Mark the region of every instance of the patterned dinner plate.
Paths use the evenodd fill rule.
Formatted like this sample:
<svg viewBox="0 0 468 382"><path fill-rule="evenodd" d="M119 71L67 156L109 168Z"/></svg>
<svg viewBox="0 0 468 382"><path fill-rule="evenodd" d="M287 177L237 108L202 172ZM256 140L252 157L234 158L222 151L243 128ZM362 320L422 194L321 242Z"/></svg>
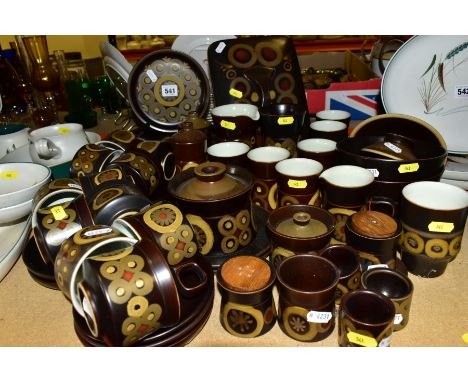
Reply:
<svg viewBox="0 0 468 382"><path fill-rule="evenodd" d="M432 125L442 136L447 144L448 152L458 154L468 154L468 130L467 126L468 112L468 36L445 36L414 36L399 48L390 60L383 75L381 87L381 94L383 105L387 113L397 113L410 115L418 118Z"/></svg>
<svg viewBox="0 0 468 382"><path fill-rule="evenodd" d="M136 117L147 127L162 133L174 133L178 131L178 125L185 120L190 112L194 112L203 117L208 109L209 101L209 82L204 70L196 60L184 53L172 50L165 49L149 53L136 63L131 72L128 80L129 98L130 105Z"/></svg>

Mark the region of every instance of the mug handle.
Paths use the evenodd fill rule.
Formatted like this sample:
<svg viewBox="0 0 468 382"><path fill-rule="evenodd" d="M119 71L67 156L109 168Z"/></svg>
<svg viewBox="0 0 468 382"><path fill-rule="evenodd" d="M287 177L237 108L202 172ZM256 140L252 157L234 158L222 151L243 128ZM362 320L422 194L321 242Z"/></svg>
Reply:
<svg viewBox="0 0 468 382"><path fill-rule="evenodd" d="M379 53L378 62L380 73L384 74L385 68L383 64L383 55L388 52L395 52L405 43L402 40L394 38L387 41L383 44Z"/></svg>
<svg viewBox="0 0 468 382"><path fill-rule="evenodd" d="M37 153L41 159L51 159L60 155L62 153L61 152L60 148L56 146L53 142L46 138L42 138L35 142L34 141L34 146Z"/></svg>
<svg viewBox="0 0 468 382"><path fill-rule="evenodd" d="M397 215L398 207L398 203L395 201L387 199L374 199L372 198L368 200L367 205L367 209L372 211L374 206L383 206L388 208L390 212L389 214L390 216L395 218Z"/></svg>
<svg viewBox="0 0 468 382"><path fill-rule="evenodd" d="M178 265L172 266L174 275L178 286L179 286L179 293L187 297L192 297L197 295L203 291L208 281L208 276L205 271L201 268L199 264L195 262L189 262ZM191 280L195 279L197 281L188 284L186 279L188 275Z"/></svg>

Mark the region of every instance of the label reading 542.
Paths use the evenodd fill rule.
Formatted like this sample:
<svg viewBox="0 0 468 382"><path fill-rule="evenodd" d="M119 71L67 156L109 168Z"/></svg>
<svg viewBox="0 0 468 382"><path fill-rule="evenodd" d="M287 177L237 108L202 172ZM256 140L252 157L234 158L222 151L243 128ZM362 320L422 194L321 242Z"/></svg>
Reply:
<svg viewBox="0 0 468 382"><path fill-rule="evenodd" d="M455 86L455 97L458 98L468 98L468 85L465 85L461 86Z"/></svg>
<svg viewBox="0 0 468 382"><path fill-rule="evenodd" d="M165 97L177 97L178 95L178 86L175 84L169 84L167 85L162 85L161 88L162 96Z"/></svg>

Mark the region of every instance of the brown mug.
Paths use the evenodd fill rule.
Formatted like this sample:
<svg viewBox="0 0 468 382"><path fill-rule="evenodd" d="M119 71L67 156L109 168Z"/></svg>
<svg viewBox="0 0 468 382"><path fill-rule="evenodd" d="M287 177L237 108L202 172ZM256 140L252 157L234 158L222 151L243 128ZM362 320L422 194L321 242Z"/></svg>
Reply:
<svg viewBox="0 0 468 382"><path fill-rule="evenodd" d="M279 296L278 321L281 330L290 337L298 341L311 342L319 341L329 336L335 327L335 294L339 279L339 272L335 265L325 258L314 255L299 255L286 258L276 269L277 275L277 284Z"/></svg>
<svg viewBox="0 0 468 382"><path fill-rule="evenodd" d="M110 149L96 144L87 144L78 150L72 160L72 163L70 169L70 176L73 177L89 176L97 173L107 166L108 164L121 155L122 151Z"/></svg>

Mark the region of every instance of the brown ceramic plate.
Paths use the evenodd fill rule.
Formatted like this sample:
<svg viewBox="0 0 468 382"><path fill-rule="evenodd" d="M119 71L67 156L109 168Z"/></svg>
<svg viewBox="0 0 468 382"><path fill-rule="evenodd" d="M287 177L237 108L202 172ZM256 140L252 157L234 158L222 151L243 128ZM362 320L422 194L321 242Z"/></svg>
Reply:
<svg viewBox="0 0 468 382"><path fill-rule="evenodd" d="M22 259L32 279L41 285L45 287L58 290L59 289L56 283L54 275L54 267L53 263L46 264L42 259L33 236L28 241L25 248L22 253Z"/></svg>
<svg viewBox="0 0 468 382"><path fill-rule="evenodd" d="M172 327L163 329L140 340L134 346L142 347L183 346L187 344L201 331L211 314L214 298L214 279L213 272L209 264L205 261L200 261L199 265L210 275L208 284L202 294L193 298L186 298L181 296L180 300L182 308L182 317L180 323ZM84 318L73 309L74 325L76 333L82 343L86 346L99 347L106 346L103 341L91 335Z"/></svg>
<svg viewBox="0 0 468 382"><path fill-rule="evenodd" d="M208 60L213 88L214 99L217 106L234 103L246 103L253 104L259 107L280 103L298 104L300 111L307 111L307 106L300 68L294 46L290 38L282 36L258 36L217 41L211 44L208 49Z"/></svg>
<svg viewBox="0 0 468 382"><path fill-rule="evenodd" d="M164 49L149 53L135 64L129 76L128 83L129 103L136 117L147 127L162 133L171 134L177 132L179 123L185 120L190 112L194 112L203 117L207 110L209 103L209 82L204 70L196 60L184 53L172 50Z"/></svg>

